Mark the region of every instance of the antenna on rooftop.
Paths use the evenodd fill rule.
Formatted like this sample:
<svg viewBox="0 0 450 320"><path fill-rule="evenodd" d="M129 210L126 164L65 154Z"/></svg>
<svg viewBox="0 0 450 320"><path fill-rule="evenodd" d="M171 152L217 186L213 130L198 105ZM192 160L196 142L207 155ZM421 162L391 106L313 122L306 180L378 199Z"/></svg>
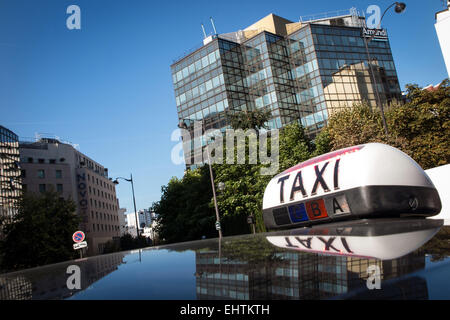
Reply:
<svg viewBox="0 0 450 320"><path fill-rule="evenodd" d="M204 37L205 40L207 37L203 23L201 25L203 31Z"/></svg>
<svg viewBox="0 0 450 320"><path fill-rule="evenodd" d="M214 34L217 34L216 28L215 27L214 22L211 16L210 19L214 32Z"/></svg>

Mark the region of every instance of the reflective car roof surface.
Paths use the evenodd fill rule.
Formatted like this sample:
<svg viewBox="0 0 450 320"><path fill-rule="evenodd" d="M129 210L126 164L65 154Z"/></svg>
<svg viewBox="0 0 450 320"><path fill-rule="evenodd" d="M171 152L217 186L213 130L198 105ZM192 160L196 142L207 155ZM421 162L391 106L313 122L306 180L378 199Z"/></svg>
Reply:
<svg viewBox="0 0 450 320"><path fill-rule="evenodd" d="M243 300L270 299L450 299L450 228L442 226L442 220L420 219L378 219L356 221L259 234L194 241L98 256L0 275L0 299L156 299L160 300L229 299Z"/></svg>

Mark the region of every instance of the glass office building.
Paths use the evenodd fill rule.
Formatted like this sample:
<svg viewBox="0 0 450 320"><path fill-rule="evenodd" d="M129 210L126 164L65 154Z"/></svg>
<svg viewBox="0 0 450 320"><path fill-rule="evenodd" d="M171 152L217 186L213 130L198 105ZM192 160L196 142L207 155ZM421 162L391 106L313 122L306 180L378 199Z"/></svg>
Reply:
<svg viewBox="0 0 450 320"><path fill-rule="evenodd" d="M12 218L17 212L17 203L22 191L21 174L19 162L20 161L18 136L13 132L2 126L0 126L0 217Z"/></svg>
<svg viewBox="0 0 450 320"><path fill-rule="evenodd" d="M366 35L365 20L354 8L343 14L305 21L293 22L272 14L243 30L226 34L213 35L204 39L203 46L177 61L171 66L178 116L188 127L192 127L193 121L202 121L206 129L220 129L223 133L229 126L229 115L236 112L259 109L271 110L272 117L267 124L270 129L278 129L297 120L306 128L308 134L314 137L326 124L327 120L332 113L357 103L365 102L376 108L380 103L387 104L402 96L387 35L370 38ZM194 142L191 147L191 154L184 154L192 159L202 149L194 150ZM204 139L198 145L205 145Z"/></svg>

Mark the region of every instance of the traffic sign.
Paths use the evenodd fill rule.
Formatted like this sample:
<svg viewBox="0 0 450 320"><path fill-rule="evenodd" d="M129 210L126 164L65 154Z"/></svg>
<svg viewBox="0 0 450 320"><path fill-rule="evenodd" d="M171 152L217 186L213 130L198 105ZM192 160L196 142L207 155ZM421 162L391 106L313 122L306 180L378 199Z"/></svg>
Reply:
<svg viewBox="0 0 450 320"><path fill-rule="evenodd" d="M85 241L81 242L73 244L74 251L75 250L81 249L87 247L87 243L88 242Z"/></svg>
<svg viewBox="0 0 450 320"><path fill-rule="evenodd" d="M85 239L85 235L84 232L80 231L78 231L74 233L72 237L74 242L76 243L80 243L81 242Z"/></svg>

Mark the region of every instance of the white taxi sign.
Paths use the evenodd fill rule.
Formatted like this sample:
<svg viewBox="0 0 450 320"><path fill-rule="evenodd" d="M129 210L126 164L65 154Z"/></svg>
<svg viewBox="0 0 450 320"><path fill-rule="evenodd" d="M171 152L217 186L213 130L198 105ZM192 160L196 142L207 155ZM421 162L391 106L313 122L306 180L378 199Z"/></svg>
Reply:
<svg viewBox="0 0 450 320"><path fill-rule="evenodd" d="M428 216L438 214L441 209L441 203L437 192L431 180L417 163L402 151L384 144L376 143L372 143L350 147L335 151L309 160L293 167L274 177L266 187L263 200L263 215L267 228L277 228L292 225L301 225L317 223L335 219L343 219L352 216L400 215L405 214L421 215Z"/></svg>
<svg viewBox="0 0 450 320"><path fill-rule="evenodd" d="M374 258L384 260L394 259L405 255L415 250L431 239L440 229L443 224L443 220L421 219L396 219L378 219L372 223L368 222L358 224L358 221L352 222L343 222L342 226L330 227L319 227L296 229L301 231L290 234L267 236L267 240L272 244L278 247L298 251L328 255L338 255L365 258Z"/></svg>

